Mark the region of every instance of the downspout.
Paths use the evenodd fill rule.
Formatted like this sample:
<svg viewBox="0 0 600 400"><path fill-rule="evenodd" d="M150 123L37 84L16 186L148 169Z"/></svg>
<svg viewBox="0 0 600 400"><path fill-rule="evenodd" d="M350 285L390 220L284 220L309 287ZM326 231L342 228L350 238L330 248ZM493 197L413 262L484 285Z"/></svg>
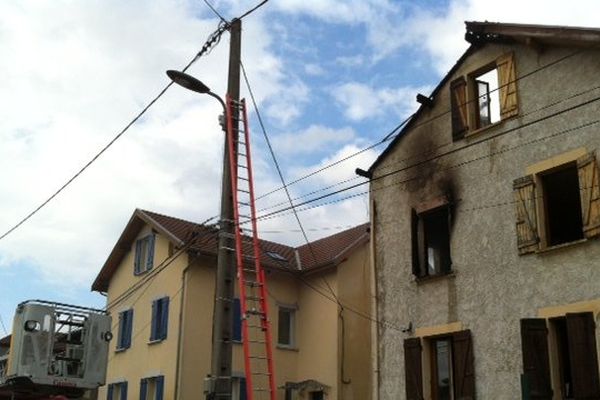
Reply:
<svg viewBox="0 0 600 400"><path fill-rule="evenodd" d="M374 320L372 328L372 334L374 333L371 349L374 369L372 377L373 381L375 387L373 391L374 400L379 400L381 383L380 370L379 346L380 330L378 314L378 288L376 256L376 236L377 212L375 200L371 198L371 236L370 240L371 262L372 266L371 273L371 283L372 297L371 313L374 317Z"/></svg>
<svg viewBox="0 0 600 400"><path fill-rule="evenodd" d="M191 262L183 271L182 276L182 282L181 301L179 315L179 326L178 333L177 354L176 358L175 385L174 399L177 400L179 399L180 385L181 384L180 379L181 361L182 363L181 355L182 357L183 339L183 320L185 304L187 280L187 274L191 266ZM188 253L188 261L190 257Z"/></svg>

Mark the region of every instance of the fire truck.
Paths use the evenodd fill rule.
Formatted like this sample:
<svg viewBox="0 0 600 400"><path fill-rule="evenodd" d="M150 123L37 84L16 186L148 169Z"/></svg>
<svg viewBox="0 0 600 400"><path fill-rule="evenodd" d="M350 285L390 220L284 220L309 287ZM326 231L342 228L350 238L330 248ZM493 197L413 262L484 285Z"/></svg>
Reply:
<svg viewBox="0 0 600 400"><path fill-rule="evenodd" d="M81 399L87 397L105 383L108 352L108 343L112 339L111 326L111 317L101 310L78 306L39 300L29 300L18 305L16 311L9 345L7 338L0 342L0 400L20 400Z"/></svg>

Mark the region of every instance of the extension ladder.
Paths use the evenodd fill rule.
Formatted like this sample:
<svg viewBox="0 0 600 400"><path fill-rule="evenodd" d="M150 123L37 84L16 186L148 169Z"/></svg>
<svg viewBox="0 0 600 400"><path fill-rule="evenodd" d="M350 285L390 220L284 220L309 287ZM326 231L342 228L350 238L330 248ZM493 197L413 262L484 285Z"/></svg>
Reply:
<svg viewBox="0 0 600 400"><path fill-rule="evenodd" d="M235 248L239 289L243 347L247 400L275 400L276 396L272 349L271 328L268 313L266 280L260 259L260 245L258 239L248 123L245 99L236 101L227 96L227 129L229 157L233 202L233 210L235 235ZM251 237L243 234L241 224L251 223Z"/></svg>

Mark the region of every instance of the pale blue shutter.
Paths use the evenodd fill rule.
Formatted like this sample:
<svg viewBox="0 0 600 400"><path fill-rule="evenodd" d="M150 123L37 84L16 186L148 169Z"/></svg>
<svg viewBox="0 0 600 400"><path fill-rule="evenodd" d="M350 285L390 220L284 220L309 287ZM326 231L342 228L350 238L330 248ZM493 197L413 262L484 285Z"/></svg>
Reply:
<svg viewBox="0 0 600 400"><path fill-rule="evenodd" d="M159 323L158 321L159 317L158 312L158 304L159 300L154 300L152 303L152 308L151 329L151 333L150 340L152 341L157 339L157 328Z"/></svg>
<svg viewBox="0 0 600 400"><path fill-rule="evenodd" d="M156 235L152 234L147 237L148 242L147 245L147 252L146 269L148 270L152 269L153 265L154 252L155 242L155 236Z"/></svg>
<svg viewBox="0 0 600 400"><path fill-rule="evenodd" d="M123 382L121 383L120 384L120 396L119 400L127 400L128 383L127 382Z"/></svg>
<svg viewBox="0 0 600 400"><path fill-rule="evenodd" d="M124 347L125 329L125 312L120 312L119 315L118 335L117 340L117 349L121 349Z"/></svg>
<svg viewBox="0 0 600 400"><path fill-rule="evenodd" d="M162 304L161 329L161 333L160 338L163 339L167 339L168 327L169 305L169 299L170 298L166 297L161 300L163 300Z"/></svg>
<svg viewBox="0 0 600 400"><path fill-rule="evenodd" d="M141 259L142 253L141 255L142 244L141 240L137 240L136 242L135 251L134 272L137 276L141 271Z"/></svg>
<svg viewBox="0 0 600 400"><path fill-rule="evenodd" d="M154 400L163 400L164 394L164 376L159 376L155 378L156 386L156 399Z"/></svg>
<svg viewBox="0 0 600 400"><path fill-rule="evenodd" d="M141 379L140 384L140 400L146 400L147 396L147 379L143 378L145 379Z"/></svg>
<svg viewBox="0 0 600 400"><path fill-rule="evenodd" d="M114 386L113 384L109 384L107 388L107 400L113 400L113 394Z"/></svg>
<svg viewBox="0 0 600 400"><path fill-rule="evenodd" d="M125 348L129 348L131 347L132 339L132 335L133 313L133 309L131 309L126 311L126 327L125 344L124 342Z"/></svg>

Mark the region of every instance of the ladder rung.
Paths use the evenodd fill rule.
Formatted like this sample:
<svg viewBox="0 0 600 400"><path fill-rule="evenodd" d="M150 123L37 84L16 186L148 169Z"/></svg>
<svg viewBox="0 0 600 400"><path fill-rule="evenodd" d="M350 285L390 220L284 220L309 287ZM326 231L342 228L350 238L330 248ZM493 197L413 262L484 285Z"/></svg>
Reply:
<svg viewBox="0 0 600 400"><path fill-rule="evenodd" d="M245 192L244 193L250 194L250 192L244 189L242 189L238 188L237 190L241 192Z"/></svg>
<svg viewBox="0 0 600 400"><path fill-rule="evenodd" d="M261 297L253 296L246 296L246 300L257 301L259 301L263 299Z"/></svg>
<svg viewBox="0 0 600 400"><path fill-rule="evenodd" d="M247 358L254 359L262 360L266 360L269 359L265 356L250 356Z"/></svg>
<svg viewBox="0 0 600 400"><path fill-rule="evenodd" d="M262 331L263 327L264 326L258 325L249 325L251 324L247 325L248 328L259 329L261 329Z"/></svg>
<svg viewBox="0 0 600 400"><path fill-rule="evenodd" d="M238 154L237 155L242 157L246 157L248 156L244 153L238 152Z"/></svg>
<svg viewBox="0 0 600 400"><path fill-rule="evenodd" d="M243 202L238 201L238 204L249 207L250 205L249 203Z"/></svg>
<svg viewBox="0 0 600 400"><path fill-rule="evenodd" d="M248 343L261 344L266 344L266 341L254 340L248 340Z"/></svg>
<svg viewBox="0 0 600 400"><path fill-rule="evenodd" d="M240 168L244 168L247 169L248 167L244 165L238 164L239 169Z"/></svg>
<svg viewBox="0 0 600 400"><path fill-rule="evenodd" d="M238 179L246 181L249 181L249 179L242 177L238 176Z"/></svg>
<svg viewBox="0 0 600 400"><path fill-rule="evenodd" d="M272 373L264 372L252 372L251 375L266 376L270 376L271 374Z"/></svg>
<svg viewBox="0 0 600 400"><path fill-rule="evenodd" d="M263 311L251 310L247 310L246 313L247 314L262 316L265 316L265 312Z"/></svg>
<svg viewBox="0 0 600 400"><path fill-rule="evenodd" d="M228 251L234 252L237 250L234 248L226 247L222 247L220 248Z"/></svg>
<svg viewBox="0 0 600 400"><path fill-rule="evenodd" d="M264 392L271 392L271 390L267 388L253 388L253 391Z"/></svg>
<svg viewBox="0 0 600 400"><path fill-rule="evenodd" d="M252 281L244 280L243 283L249 286L255 287L262 286L262 283L256 282L257 281Z"/></svg>

